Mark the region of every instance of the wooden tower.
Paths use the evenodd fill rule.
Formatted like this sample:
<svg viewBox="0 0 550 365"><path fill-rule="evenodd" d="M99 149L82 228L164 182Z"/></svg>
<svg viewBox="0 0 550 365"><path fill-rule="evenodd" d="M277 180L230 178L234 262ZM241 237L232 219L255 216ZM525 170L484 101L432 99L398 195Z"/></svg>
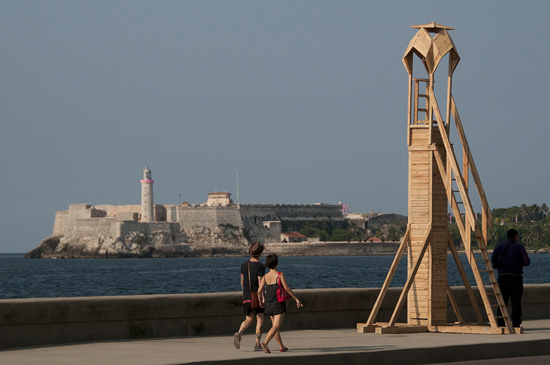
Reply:
<svg viewBox="0 0 550 365"><path fill-rule="evenodd" d="M455 29L434 23L410 26L419 30L410 42L402 59L409 76L408 95L407 140L409 154L408 197L408 223L407 230L378 298L367 322L357 324L359 332L391 333L432 331L438 332L487 333L515 333L520 331L513 328L493 270L491 266L486 244L487 229L492 223L491 213L462 125L451 91L453 73L459 62L460 58L448 31ZM406 249L408 260L408 277L389 323L374 322L399 262ZM448 248L453 255L477 318L476 324L464 321L447 280L447 254ZM448 229L448 205L452 209L485 310L487 322L482 315ZM434 73L446 55L448 59L445 110L442 116L434 91ZM481 221L474 213L469 194L469 173L475 184L482 205ZM449 139L451 120L456 126L461 144L462 164L459 163ZM413 78L413 59L415 55L421 60L427 75L422 78ZM451 303L458 321L454 323L447 322L447 297ZM407 299L407 324L395 323ZM501 310L506 327L497 327L496 308ZM472 231L477 243L478 254L474 255L471 243Z"/></svg>

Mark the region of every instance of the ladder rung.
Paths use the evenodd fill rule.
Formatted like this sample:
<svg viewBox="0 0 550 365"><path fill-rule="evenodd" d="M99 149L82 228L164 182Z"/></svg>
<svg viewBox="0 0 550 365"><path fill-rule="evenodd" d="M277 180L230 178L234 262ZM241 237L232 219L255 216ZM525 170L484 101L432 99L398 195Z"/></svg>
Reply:
<svg viewBox="0 0 550 365"><path fill-rule="evenodd" d="M488 261L491 259L485 258L475 258L475 261Z"/></svg>
<svg viewBox="0 0 550 365"><path fill-rule="evenodd" d="M481 282L484 284L495 284L498 282L487 281L489 282Z"/></svg>
<svg viewBox="0 0 550 365"><path fill-rule="evenodd" d="M428 110L424 108L418 108L417 111L420 112L428 112Z"/></svg>
<svg viewBox="0 0 550 365"><path fill-rule="evenodd" d="M504 318L502 319L506 318L509 318L509 316L495 316L495 318Z"/></svg>
<svg viewBox="0 0 550 365"><path fill-rule="evenodd" d="M459 201L457 201L456 204L463 204L463 202Z"/></svg>
<svg viewBox="0 0 550 365"><path fill-rule="evenodd" d="M419 97L427 97L427 94L418 94Z"/></svg>
<svg viewBox="0 0 550 365"><path fill-rule="evenodd" d="M479 270L480 273L489 273L493 272L493 270Z"/></svg>

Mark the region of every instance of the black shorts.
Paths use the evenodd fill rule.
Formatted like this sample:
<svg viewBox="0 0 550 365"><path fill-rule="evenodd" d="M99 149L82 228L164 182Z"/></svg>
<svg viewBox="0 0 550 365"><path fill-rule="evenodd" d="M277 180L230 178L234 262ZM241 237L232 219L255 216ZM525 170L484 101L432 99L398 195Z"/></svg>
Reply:
<svg viewBox="0 0 550 365"><path fill-rule="evenodd" d="M265 308L251 309L251 303L249 302L245 303L243 303L243 313L246 317L247 316L251 313L258 314L263 314L265 310Z"/></svg>

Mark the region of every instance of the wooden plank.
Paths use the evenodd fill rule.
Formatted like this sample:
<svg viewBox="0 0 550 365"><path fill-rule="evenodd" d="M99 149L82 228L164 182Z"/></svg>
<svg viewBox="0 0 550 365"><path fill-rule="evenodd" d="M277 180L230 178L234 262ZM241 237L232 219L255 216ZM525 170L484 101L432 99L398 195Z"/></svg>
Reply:
<svg viewBox="0 0 550 365"><path fill-rule="evenodd" d="M448 333L476 334L504 334L504 328L502 327L493 328L489 326L462 325L448 326L428 326L429 332Z"/></svg>
<svg viewBox="0 0 550 365"><path fill-rule="evenodd" d="M411 106L412 86L412 73L409 73L408 86L408 104L407 121L407 125L410 126L411 122ZM410 135L410 128L408 129L407 138L407 144L409 147L411 142Z"/></svg>
<svg viewBox="0 0 550 365"><path fill-rule="evenodd" d="M376 328L375 333L380 334L394 334L415 333L419 333L428 332L428 330L427 326L412 326L406 325L408 326L396 326L378 327Z"/></svg>
<svg viewBox="0 0 550 365"><path fill-rule="evenodd" d="M433 150L437 147L428 145L428 140L424 141L415 140L408 148L408 151L428 151Z"/></svg>

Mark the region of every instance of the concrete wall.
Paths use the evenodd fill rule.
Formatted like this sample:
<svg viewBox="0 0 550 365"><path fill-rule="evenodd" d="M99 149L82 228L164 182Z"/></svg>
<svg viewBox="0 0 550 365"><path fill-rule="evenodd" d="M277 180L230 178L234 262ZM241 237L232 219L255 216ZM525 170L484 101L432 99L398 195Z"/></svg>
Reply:
<svg viewBox="0 0 550 365"><path fill-rule="evenodd" d="M243 318L240 292L224 293L103 297L0 300L0 349L80 342L183 336L230 335L237 330ZM305 306L297 311L292 300L287 306L289 312L285 317L282 330L304 329L355 328L357 323L366 322L380 289L343 288L339 289L322 289L294 290ZM550 319L550 284L525 285L523 301L523 319ZM379 313L377 321L388 321L402 288L390 288ZM463 287L452 287L453 292L466 320L474 321L475 317ZM452 309L448 307L449 323L455 320ZM404 321L406 310L404 307L400 321ZM248 331L253 332L252 325ZM265 331L269 325L267 320Z"/></svg>

